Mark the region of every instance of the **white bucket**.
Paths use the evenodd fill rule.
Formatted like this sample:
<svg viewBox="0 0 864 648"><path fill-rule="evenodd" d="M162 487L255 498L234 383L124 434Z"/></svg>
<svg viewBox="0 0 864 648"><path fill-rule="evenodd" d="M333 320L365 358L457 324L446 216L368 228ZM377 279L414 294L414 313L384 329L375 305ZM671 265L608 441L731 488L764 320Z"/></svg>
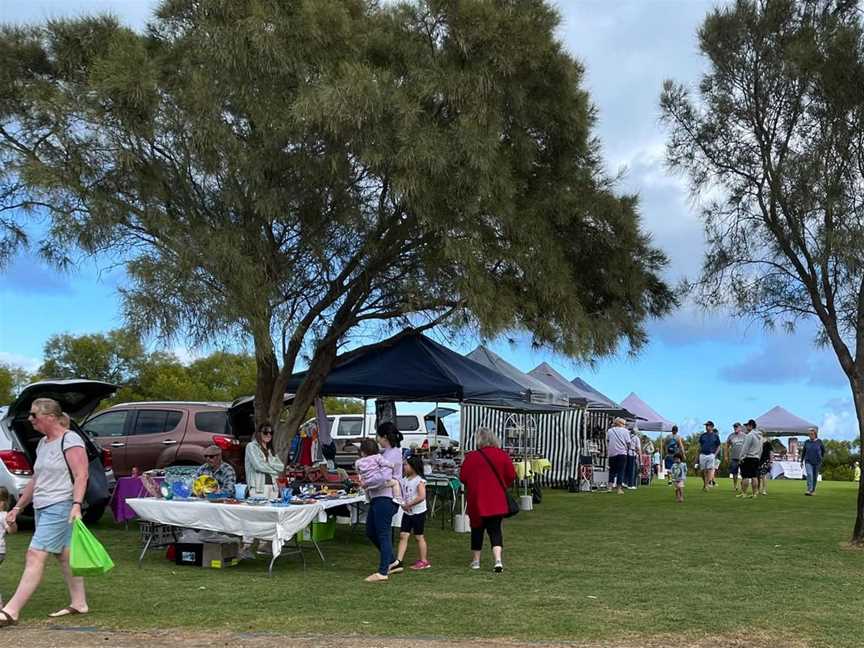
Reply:
<svg viewBox="0 0 864 648"><path fill-rule="evenodd" d="M520 510L525 511L533 511L533 495L522 495L519 499Z"/></svg>
<svg viewBox="0 0 864 648"><path fill-rule="evenodd" d="M453 528L455 533L470 533L470 526L469 517L464 514L456 514L454 517Z"/></svg>

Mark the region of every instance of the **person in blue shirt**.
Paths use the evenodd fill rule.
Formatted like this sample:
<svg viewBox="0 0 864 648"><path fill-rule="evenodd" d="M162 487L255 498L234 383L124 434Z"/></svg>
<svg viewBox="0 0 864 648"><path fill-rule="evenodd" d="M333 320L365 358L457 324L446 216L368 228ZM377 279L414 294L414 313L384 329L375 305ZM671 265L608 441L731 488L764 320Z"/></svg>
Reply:
<svg viewBox="0 0 864 648"><path fill-rule="evenodd" d="M714 477L716 468L716 454L721 444L720 436L715 429L713 421L710 420L705 423L705 431L700 435L699 440L700 451L699 458L699 467L702 473L703 483L703 491L707 491L714 481Z"/></svg>
<svg viewBox="0 0 864 648"><path fill-rule="evenodd" d="M809 438L804 444L803 451L801 457L801 463L804 467L806 472L807 490L805 495L809 496L813 496L817 485L819 470L825 454L825 448L823 443L818 437L818 431L814 428L808 428Z"/></svg>

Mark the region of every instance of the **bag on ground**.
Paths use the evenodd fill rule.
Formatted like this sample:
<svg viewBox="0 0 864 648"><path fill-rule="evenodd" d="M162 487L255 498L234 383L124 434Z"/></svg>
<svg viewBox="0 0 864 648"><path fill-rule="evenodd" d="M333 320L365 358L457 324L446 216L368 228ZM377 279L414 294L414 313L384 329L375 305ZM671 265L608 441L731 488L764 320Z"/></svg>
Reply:
<svg viewBox="0 0 864 648"><path fill-rule="evenodd" d="M79 518L74 522L70 546L70 568L74 576L86 576L101 575L113 569L114 564L107 552L102 545Z"/></svg>

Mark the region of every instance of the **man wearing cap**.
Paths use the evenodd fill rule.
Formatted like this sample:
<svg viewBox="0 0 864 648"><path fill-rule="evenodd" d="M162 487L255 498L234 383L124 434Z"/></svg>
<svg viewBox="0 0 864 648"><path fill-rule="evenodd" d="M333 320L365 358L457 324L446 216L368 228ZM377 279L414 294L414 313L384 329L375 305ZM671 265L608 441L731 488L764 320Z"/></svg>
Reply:
<svg viewBox="0 0 864 648"><path fill-rule="evenodd" d="M235 491L236 475L233 467L228 462L223 462L221 449L215 445L211 445L204 450L205 464L197 469L194 476L196 479L201 476L210 476L214 478L219 485L221 491L230 497L234 497Z"/></svg>
<svg viewBox="0 0 864 648"><path fill-rule="evenodd" d="M734 488L736 494L739 490L739 473L745 437L746 435L744 427L739 422L735 422L733 427L733 431L726 440L726 454L730 460L730 471L732 475Z"/></svg>
<svg viewBox="0 0 864 648"><path fill-rule="evenodd" d="M700 454L699 455L699 466L702 473L703 483L703 490L707 491L714 479L716 454L721 444L720 438L715 430L713 421L708 420L704 425L706 429L699 437Z"/></svg>

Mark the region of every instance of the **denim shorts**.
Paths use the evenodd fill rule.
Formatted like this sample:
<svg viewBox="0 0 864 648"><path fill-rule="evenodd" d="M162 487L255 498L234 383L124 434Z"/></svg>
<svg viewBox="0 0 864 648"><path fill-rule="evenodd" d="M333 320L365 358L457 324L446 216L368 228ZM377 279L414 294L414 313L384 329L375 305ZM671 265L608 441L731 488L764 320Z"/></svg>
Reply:
<svg viewBox="0 0 864 648"><path fill-rule="evenodd" d="M69 522L69 517L73 502L70 500L35 509L35 529L29 548L54 554L60 554L70 543L72 531L72 526Z"/></svg>

